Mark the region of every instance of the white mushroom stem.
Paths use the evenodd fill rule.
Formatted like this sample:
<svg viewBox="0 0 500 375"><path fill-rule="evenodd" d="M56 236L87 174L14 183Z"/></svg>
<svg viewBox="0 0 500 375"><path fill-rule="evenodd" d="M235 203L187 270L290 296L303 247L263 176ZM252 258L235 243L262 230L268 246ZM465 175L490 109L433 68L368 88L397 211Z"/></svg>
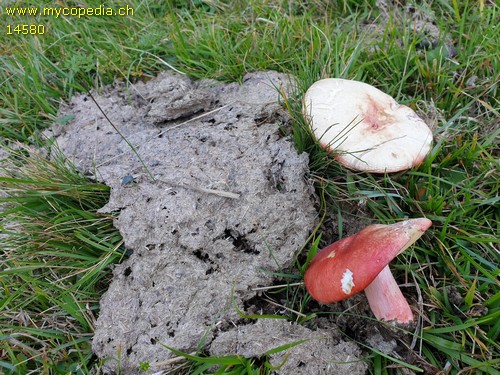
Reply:
<svg viewBox="0 0 500 375"><path fill-rule="evenodd" d="M378 275L369 286L364 289L365 293L372 311L377 319L387 321L393 321L402 324L413 322L413 315L409 305L402 293L388 266L386 266Z"/></svg>

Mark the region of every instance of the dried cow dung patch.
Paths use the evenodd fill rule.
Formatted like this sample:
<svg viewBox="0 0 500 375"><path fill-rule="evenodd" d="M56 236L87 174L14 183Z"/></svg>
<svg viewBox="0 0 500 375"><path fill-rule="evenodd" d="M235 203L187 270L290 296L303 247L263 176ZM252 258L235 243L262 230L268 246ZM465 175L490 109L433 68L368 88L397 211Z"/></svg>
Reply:
<svg viewBox="0 0 500 375"><path fill-rule="evenodd" d="M160 343L189 352L195 350L203 339L208 351L215 336L211 327L225 327L225 332L237 329L238 316L231 304L233 287L235 300L239 305L256 295L251 288L272 283L271 272L278 272L292 265L296 251L302 246L317 222L313 189L306 182L308 155L297 153L290 141L279 136L279 128L288 117L279 105L277 88L290 89L289 77L273 72L259 72L246 75L242 85L221 83L209 80L196 81L166 72L155 79L129 87L119 84L106 88L101 95L93 95L106 115L135 148L143 163L110 124L88 95L75 96L70 104L61 109L60 116L74 116L68 125L52 127L52 134L66 155L86 173L92 174L111 187L111 197L103 212L119 212L115 223L133 256L115 268L113 281L101 301L101 312L96 326L93 349L100 358L109 358L105 362L105 370L116 371L119 362L122 373L137 373L140 362L150 362L152 372L160 368L154 365L172 356ZM303 373L310 373L305 363ZM354 360L349 352L345 357Z"/></svg>

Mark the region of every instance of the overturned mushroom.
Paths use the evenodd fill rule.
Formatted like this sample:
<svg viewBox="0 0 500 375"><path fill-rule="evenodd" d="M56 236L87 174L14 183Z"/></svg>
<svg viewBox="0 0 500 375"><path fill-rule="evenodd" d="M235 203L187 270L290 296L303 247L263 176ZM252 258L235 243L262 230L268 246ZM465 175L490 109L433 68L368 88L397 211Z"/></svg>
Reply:
<svg viewBox="0 0 500 375"><path fill-rule="evenodd" d="M412 322L413 316L410 307L401 292L389 269L388 264L392 259L410 246L432 225L431 221L425 218L413 219L390 225L377 224L366 227L358 233L336 242L320 251L311 262L305 274L304 280L307 290L314 299L323 303L331 303L340 301L364 290L372 311L377 319L402 324Z"/></svg>
<svg viewBox="0 0 500 375"><path fill-rule="evenodd" d="M323 148L336 152L336 159L346 167L356 170L379 173L395 172L411 168L421 163L430 150L433 137L428 125L410 108L399 104L390 96L370 85L357 81L333 78L316 81L306 92L303 101L304 116L310 124L314 134Z"/></svg>

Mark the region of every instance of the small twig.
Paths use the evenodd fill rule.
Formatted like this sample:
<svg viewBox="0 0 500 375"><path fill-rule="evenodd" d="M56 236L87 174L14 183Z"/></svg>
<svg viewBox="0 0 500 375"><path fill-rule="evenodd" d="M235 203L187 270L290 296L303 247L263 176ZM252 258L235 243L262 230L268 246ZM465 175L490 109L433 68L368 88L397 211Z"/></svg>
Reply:
<svg viewBox="0 0 500 375"><path fill-rule="evenodd" d="M179 356L161 362L157 362L153 364L151 364L151 367L157 367L170 366L177 363L185 361L187 361L187 359L185 357ZM189 355L193 356L197 354L196 352L191 352L193 353L189 353Z"/></svg>
<svg viewBox="0 0 500 375"><path fill-rule="evenodd" d="M250 290L255 291L270 290L284 288L282 287L295 286L301 286L305 283L301 282L298 282L296 283L287 284L279 285L272 286L262 287L253 288Z"/></svg>
<svg viewBox="0 0 500 375"><path fill-rule="evenodd" d="M158 134L151 138L149 140L153 139L162 135L166 132L177 128L182 126L192 121L197 120L204 117L221 110L230 105L234 104L234 101L227 104L217 108L213 110L202 114L192 118L188 119L185 121L181 123L171 127L166 128L166 129Z"/></svg>
<svg viewBox="0 0 500 375"><path fill-rule="evenodd" d="M272 305L280 307L297 315L304 318L307 317L306 315L297 311L280 304L273 301L273 300L266 298L263 299Z"/></svg>
<svg viewBox="0 0 500 375"><path fill-rule="evenodd" d="M240 197L241 196L237 193L228 192L220 190L209 189L205 188L198 188L192 187L192 189L205 193L213 194L224 197L235 199L239 199Z"/></svg>
<svg viewBox="0 0 500 375"><path fill-rule="evenodd" d="M235 199L239 199L240 198L240 194L221 190L210 189L183 184L176 183L163 180L159 180L157 181L162 182L174 187L182 188L190 190L198 191L199 192L217 195L223 197Z"/></svg>

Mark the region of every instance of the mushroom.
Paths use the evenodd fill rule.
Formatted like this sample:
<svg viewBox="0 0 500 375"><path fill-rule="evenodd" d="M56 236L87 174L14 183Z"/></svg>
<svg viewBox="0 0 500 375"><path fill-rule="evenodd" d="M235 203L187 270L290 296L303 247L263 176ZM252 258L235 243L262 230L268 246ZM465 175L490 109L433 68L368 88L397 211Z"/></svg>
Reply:
<svg viewBox="0 0 500 375"><path fill-rule="evenodd" d="M337 241L320 251L311 262L304 276L305 286L311 296L316 300L322 303L331 303L340 301L364 290L373 313L377 319L402 324L413 322L413 315L410 307L401 292L388 266L389 262L395 257L410 246L432 225L431 221L425 218L407 220L391 225L376 224L368 226L356 234Z"/></svg>
<svg viewBox="0 0 500 375"><path fill-rule="evenodd" d="M390 96L370 85L358 81L333 78L318 80L306 91L303 101L303 112L321 146L328 151L335 151L337 160L346 167L355 170L378 173L395 172L408 169L421 163L430 150L433 137L430 128L411 108L399 104Z"/></svg>

